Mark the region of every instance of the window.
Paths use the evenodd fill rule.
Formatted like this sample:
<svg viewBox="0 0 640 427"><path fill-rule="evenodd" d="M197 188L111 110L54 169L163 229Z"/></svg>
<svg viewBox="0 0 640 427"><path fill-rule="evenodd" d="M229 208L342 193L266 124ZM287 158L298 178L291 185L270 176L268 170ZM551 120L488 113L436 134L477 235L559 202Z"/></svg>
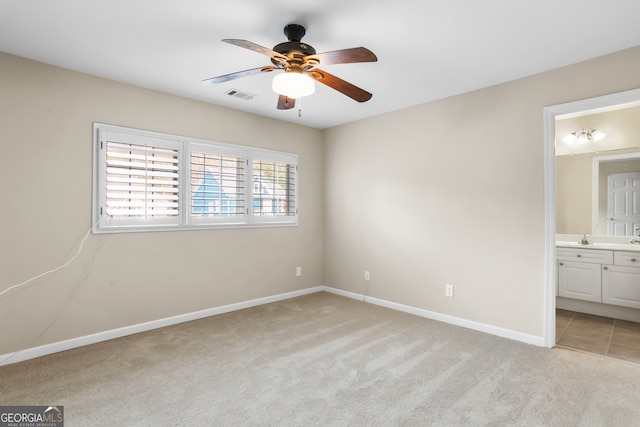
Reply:
<svg viewBox="0 0 640 427"><path fill-rule="evenodd" d="M189 212L190 222L194 224L215 224L230 223L241 224L247 222L248 214L246 208L246 169L249 153L241 150L225 149L221 147L202 144L191 144L190 159L190 195Z"/></svg>
<svg viewBox="0 0 640 427"><path fill-rule="evenodd" d="M295 202L295 165L281 162L258 160L253 160L253 214L260 217L285 216L290 216L295 215L296 211Z"/></svg>
<svg viewBox="0 0 640 427"><path fill-rule="evenodd" d="M94 163L94 192L93 217L95 233L158 230L198 229L207 228L298 225L297 190L297 155L137 130L95 123L94 128L95 140Z"/></svg>

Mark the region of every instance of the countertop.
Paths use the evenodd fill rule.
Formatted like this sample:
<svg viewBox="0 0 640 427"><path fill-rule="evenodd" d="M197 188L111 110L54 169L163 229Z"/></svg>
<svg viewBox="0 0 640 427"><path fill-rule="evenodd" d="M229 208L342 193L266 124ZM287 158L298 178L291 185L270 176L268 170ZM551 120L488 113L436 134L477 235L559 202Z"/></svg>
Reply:
<svg viewBox="0 0 640 427"><path fill-rule="evenodd" d="M613 250L617 251L640 252L640 244L622 243L594 242L587 245L574 241L556 241L556 247L583 249Z"/></svg>

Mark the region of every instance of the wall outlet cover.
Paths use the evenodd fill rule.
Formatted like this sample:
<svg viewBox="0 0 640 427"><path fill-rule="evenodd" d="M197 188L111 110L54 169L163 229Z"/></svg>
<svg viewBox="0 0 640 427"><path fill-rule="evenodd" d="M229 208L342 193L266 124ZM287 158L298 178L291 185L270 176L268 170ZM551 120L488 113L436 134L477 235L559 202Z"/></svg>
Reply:
<svg viewBox="0 0 640 427"><path fill-rule="evenodd" d="M447 284L445 286L445 296L448 297L453 298L454 289L453 285Z"/></svg>

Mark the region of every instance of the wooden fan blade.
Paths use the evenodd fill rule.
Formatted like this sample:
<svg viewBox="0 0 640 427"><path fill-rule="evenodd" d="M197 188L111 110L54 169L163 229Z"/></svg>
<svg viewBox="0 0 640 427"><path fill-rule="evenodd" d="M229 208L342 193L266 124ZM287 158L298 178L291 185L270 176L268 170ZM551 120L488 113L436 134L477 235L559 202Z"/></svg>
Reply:
<svg viewBox="0 0 640 427"><path fill-rule="evenodd" d="M372 98L372 94L325 71L315 68L307 74L313 79L330 87L359 102L365 102Z"/></svg>
<svg viewBox="0 0 640 427"><path fill-rule="evenodd" d="M377 62L377 58L375 54L369 50L363 47L358 47L354 48L326 52L308 56L304 59L314 59L319 61L321 65L327 65L348 63L369 62Z"/></svg>
<svg viewBox="0 0 640 427"><path fill-rule="evenodd" d="M264 72L268 72L278 69L274 66L265 66L252 69L241 71L219 76L207 79L202 81L202 84L207 85L217 84L243 77L245 77L257 74Z"/></svg>
<svg viewBox="0 0 640 427"><path fill-rule="evenodd" d="M279 95L277 106L277 109L283 110L290 109L294 108L296 100L292 98L290 98L284 95Z"/></svg>
<svg viewBox="0 0 640 427"><path fill-rule="evenodd" d="M281 54L270 49L246 40L236 39L224 39L221 41L237 46L242 47L267 56L271 58L279 58L283 60L287 60L287 57Z"/></svg>

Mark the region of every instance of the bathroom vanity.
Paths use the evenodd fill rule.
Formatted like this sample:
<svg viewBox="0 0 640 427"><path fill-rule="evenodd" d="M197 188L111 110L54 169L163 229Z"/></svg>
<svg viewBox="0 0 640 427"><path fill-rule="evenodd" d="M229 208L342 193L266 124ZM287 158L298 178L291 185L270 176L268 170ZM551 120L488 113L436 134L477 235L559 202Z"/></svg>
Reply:
<svg viewBox="0 0 640 427"><path fill-rule="evenodd" d="M622 316L618 313L626 311L618 308L640 309L640 244L631 244L624 240L599 241L581 244L579 239L556 240L557 284L558 307L573 310L637 321L640 311L628 310ZM586 302L579 305L575 300Z"/></svg>

